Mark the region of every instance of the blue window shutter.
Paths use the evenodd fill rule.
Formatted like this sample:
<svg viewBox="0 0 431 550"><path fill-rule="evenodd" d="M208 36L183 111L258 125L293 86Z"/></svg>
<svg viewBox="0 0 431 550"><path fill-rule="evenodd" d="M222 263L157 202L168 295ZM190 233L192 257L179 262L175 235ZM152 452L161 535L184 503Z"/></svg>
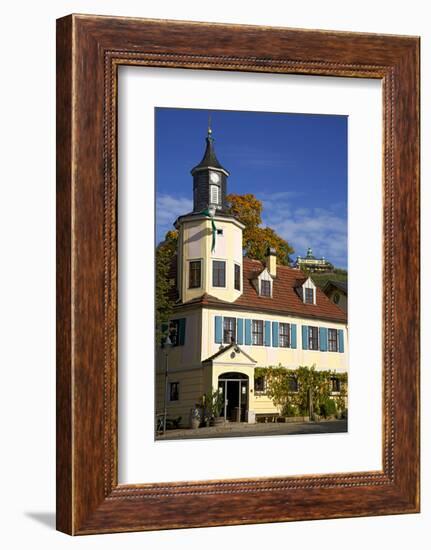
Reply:
<svg viewBox="0 0 431 550"><path fill-rule="evenodd" d="M222 317L220 316L215 316L215 343L217 343L221 344L222 342L223 333L222 326Z"/></svg>
<svg viewBox="0 0 431 550"><path fill-rule="evenodd" d="M307 350L308 348L308 326L304 325L302 325L302 349Z"/></svg>
<svg viewBox="0 0 431 550"><path fill-rule="evenodd" d="M264 321L264 345L267 346L271 346L271 325L270 321Z"/></svg>
<svg viewBox="0 0 431 550"><path fill-rule="evenodd" d="M338 350L340 353L344 353L344 331L341 329L337 331L338 333Z"/></svg>
<svg viewBox="0 0 431 550"><path fill-rule="evenodd" d="M279 345L279 322L274 321L273 323L272 321L272 346L274 347L278 347Z"/></svg>
<svg viewBox="0 0 431 550"><path fill-rule="evenodd" d="M237 321L237 342L240 346L241 345L244 343L244 320L240 318L238 318Z"/></svg>
<svg viewBox="0 0 431 550"><path fill-rule="evenodd" d="M251 319L245 319L245 345L251 345L252 340L251 339Z"/></svg>
<svg viewBox="0 0 431 550"><path fill-rule="evenodd" d="M292 349L296 349L297 347L297 325L295 324L291 324L290 327L291 332L290 336L291 336L290 342L290 346Z"/></svg>
<svg viewBox="0 0 431 550"><path fill-rule="evenodd" d="M178 330L179 334L178 341L178 345L184 345L185 343L185 338L186 322L186 318L182 318L178 320L178 326L179 326Z"/></svg>
<svg viewBox="0 0 431 550"><path fill-rule="evenodd" d="M320 327L319 330L320 347L320 351L326 352L328 349L328 331L326 327Z"/></svg>

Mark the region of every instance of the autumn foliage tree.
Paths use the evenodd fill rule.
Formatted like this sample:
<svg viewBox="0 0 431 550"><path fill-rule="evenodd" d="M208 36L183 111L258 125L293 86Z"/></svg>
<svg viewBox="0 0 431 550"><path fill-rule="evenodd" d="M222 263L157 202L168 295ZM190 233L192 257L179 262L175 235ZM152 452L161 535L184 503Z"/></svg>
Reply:
<svg viewBox="0 0 431 550"><path fill-rule="evenodd" d="M165 240L158 245L156 249L156 287L155 291L156 315L155 321L156 327L156 340L159 344L164 336L162 328L167 323L172 312L173 303L170 297L170 293L172 286L169 276L172 258L176 251L178 235L178 231L168 231L165 236Z"/></svg>
<svg viewBox="0 0 431 550"><path fill-rule="evenodd" d="M271 227L262 227L262 215L263 203L252 194L246 194L242 195L234 194L229 194L226 198L229 205L229 212L245 225L243 236L243 248L246 255L251 258L259 260L263 262L265 257L267 248L270 247L275 249L278 263L282 265L289 265L290 261L290 256L294 251L290 244L276 233Z"/></svg>

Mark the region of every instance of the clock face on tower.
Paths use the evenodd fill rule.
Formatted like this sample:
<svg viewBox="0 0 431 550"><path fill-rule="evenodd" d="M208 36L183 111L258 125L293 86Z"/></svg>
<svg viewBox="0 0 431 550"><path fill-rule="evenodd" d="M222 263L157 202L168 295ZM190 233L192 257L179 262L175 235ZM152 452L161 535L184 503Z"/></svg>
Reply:
<svg viewBox="0 0 431 550"><path fill-rule="evenodd" d="M216 184L219 183L220 179L220 175L216 172L210 172L210 180L211 182Z"/></svg>

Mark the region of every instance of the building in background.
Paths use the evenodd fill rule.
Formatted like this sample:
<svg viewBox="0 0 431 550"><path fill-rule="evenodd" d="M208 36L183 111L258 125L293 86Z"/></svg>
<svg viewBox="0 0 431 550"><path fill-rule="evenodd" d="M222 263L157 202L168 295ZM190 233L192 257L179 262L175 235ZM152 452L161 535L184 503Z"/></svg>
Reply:
<svg viewBox="0 0 431 550"><path fill-rule="evenodd" d="M314 256L311 248L307 248L307 253L305 257L298 256L294 267L311 272L327 272L333 270L333 265L327 260L323 257L321 258L317 258Z"/></svg>

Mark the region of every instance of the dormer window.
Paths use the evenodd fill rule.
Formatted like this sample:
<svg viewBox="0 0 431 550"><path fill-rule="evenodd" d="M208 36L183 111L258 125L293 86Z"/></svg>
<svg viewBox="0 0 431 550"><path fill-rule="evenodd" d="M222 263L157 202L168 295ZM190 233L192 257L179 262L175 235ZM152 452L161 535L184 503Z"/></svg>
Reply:
<svg viewBox="0 0 431 550"><path fill-rule="evenodd" d="M305 288L304 291L304 302L307 304L314 304L314 289L312 288Z"/></svg>
<svg viewBox="0 0 431 550"><path fill-rule="evenodd" d="M308 277L308 279L295 288L303 303L309 305L316 305L316 286L312 279Z"/></svg>
<svg viewBox="0 0 431 550"><path fill-rule="evenodd" d="M252 283L257 293L261 297L266 297L273 298L273 279L266 267L263 271L252 280Z"/></svg>
<svg viewBox="0 0 431 550"><path fill-rule="evenodd" d="M267 280L261 280L260 283L260 295L263 296L267 297L271 297L271 281Z"/></svg>

